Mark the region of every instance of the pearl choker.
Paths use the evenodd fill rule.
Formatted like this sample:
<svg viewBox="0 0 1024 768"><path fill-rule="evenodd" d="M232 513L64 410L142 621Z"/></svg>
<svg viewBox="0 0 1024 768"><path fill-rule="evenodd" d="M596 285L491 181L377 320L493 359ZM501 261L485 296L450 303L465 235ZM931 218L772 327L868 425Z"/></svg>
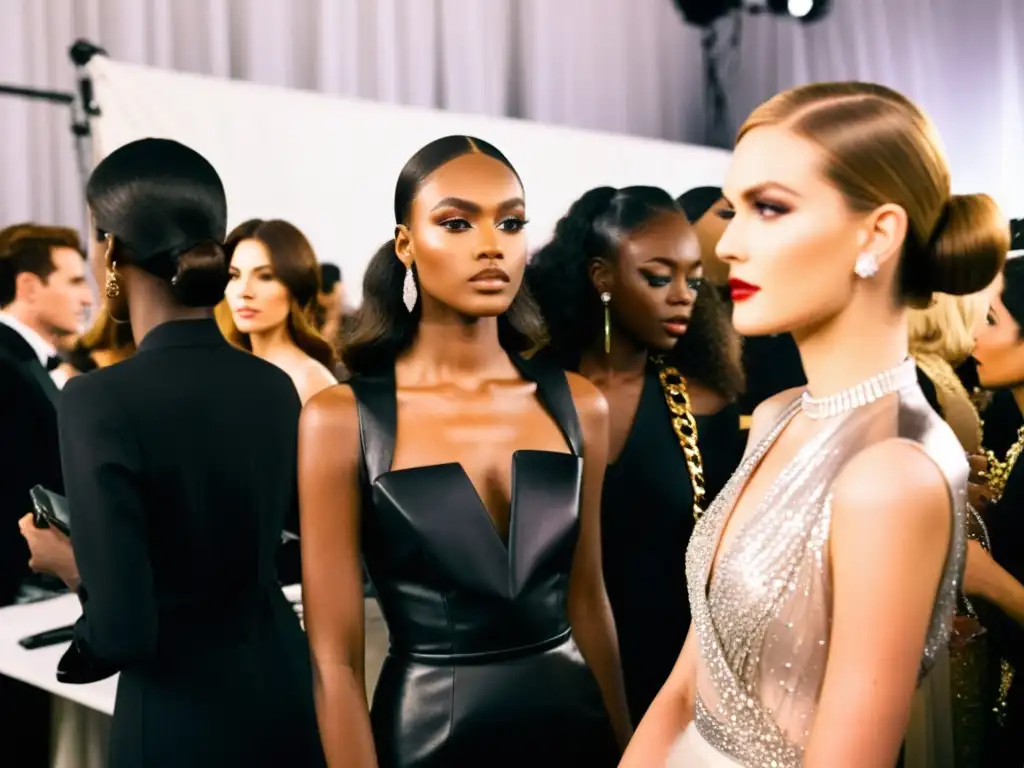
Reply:
<svg viewBox="0 0 1024 768"><path fill-rule="evenodd" d="M820 398L815 398L805 391L801 399L801 410L810 419L821 419L833 417L875 401L887 395L917 383L916 363L912 358L908 358L895 367L880 373L854 386L840 392Z"/></svg>

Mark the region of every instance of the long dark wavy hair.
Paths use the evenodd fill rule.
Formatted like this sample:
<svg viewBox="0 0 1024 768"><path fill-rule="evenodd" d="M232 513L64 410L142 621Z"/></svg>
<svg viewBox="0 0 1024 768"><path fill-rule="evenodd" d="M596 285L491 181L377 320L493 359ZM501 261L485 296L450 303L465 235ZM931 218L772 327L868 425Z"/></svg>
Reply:
<svg viewBox="0 0 1024 768"><path fill-rule="evenodd" d="M421 316L421 302L417 302L412 311L408 311L401 298L406 269L397 257L394 238L381 246L370 260L363 278L363 299L349 331L342 340L342 361L349 373L363 375L382 372L393 366L397 357L411 345L417 331ZM424 180L447 163L466 154L479 152L501 162L519 178L518 174L508 159L494 146L478 138L458 135L440 138L424 146L405 164L397 180L394 198L395 223L407 225L413 202ZM544 338L543 325L538 308L523 285L507 311L498 317L498 336L503 348L512 353L524 352L541 344ZM415 264L411 269L419 287Z"/></svg>
<svg viewBox="0 0 1024 768"><path fill-rule="evenodd" d="M224 246L229 265L235 250L242 241L251 239L259 241L266 248L274 277L282 283L290 295L290 307L287 319L287 329L292 340L305 354L329 368L334 366L336 359L334 348L317 330L315 316L320 285L320 267L313 248L301 230L288 221L252 219L239 225L228 235ZM223 334L232 344L248 351L252 350L250 338L238 330L226 300L217 306L216 317Z"/></svg>
<svg viewBox="0 0 1024 768"><path fill-rule="evenodd" d="M589 276L588 264L595 259L615 259L624 240L656 217L668 213L684 214L669 192L648 185L623 188L601 187L590 190L575 202L556 226L553 239L533 255L526 274L527 286L539 304L549 335L548 356L567 370L577 370L584 350L601 331L602 307L598 293ZM672 350L664 355L665 362L731 400L735 399L744 388L740 341L732 326L728 308L712 286L702 286L698 294L689 329Z"/></svg>

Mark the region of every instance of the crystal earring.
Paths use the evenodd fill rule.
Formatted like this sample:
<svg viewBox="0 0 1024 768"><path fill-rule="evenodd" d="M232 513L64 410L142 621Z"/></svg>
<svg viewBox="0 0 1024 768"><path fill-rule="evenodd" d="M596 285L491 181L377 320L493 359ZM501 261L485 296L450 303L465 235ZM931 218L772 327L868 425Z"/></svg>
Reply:
<svg viewBox="0 0 1024 768"><path fill-rule="evenodd" d="M604 349L606 354L610 353L611 340L610 333L610 308L611 294L606 291L601 293L600 298L603 305L604 315Z"/></svg>
<svg viewBox="0 0 1024 768"><path fill-rule="evenodd" d="M105 294L108 299L115 299L120 295L121 289L116 271L116 263L112 262L110 267L106 270Z"/></svg>
<svg viewBox="0 0 1024 768"><path fill-rule="evenodd" d="M879 266L877 258L873 253L861 253L856 260L854 271L856 275L862 279L869 279L875 276L879 270Z"/></svg>
<svg viewBox="0 0 1024 768"><path fill-rule="evenodd" d="M417 301L418 295L418 291L412 267L408 266L404 278L402 293L402 298L408 312L412 313Z"/></svg>

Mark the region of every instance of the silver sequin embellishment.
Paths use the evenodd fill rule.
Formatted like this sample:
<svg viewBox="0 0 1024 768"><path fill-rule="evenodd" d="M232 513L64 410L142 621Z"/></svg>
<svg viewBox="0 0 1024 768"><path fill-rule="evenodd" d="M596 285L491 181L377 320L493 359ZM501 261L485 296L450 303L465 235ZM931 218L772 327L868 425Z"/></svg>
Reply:
<svg viewBox="0 0 1024 768"><path fill-rule="evenodd" d="M831 586L827 548L831 521L830 488L847 460L879 437L878 418L886 418L916 433L893 435L917 441L935 459L949 480L957 525L927 637L921 665L921 676L932 666L939 651L947 644L965 555L964 498L958 489L966 488L967 464L952 432L929 410L905 419L902 412L928 408L914 382L889 402L879 401L845 415L806 443L776 480L711 572L720 537L736 500L754 470L801 407L797 398L745 459L696 527L687 552L686 570L694 628L700 644L695 724L702 737L717 750L750 768L799 768L820 693L828 654L831 613Z"/></svg>

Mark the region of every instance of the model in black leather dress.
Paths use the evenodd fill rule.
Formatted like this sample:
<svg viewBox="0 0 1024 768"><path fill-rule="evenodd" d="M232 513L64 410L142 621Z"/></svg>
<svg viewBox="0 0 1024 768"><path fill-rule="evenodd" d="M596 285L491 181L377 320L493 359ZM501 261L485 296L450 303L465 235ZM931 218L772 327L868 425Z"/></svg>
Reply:
<svg viewBox="0 0 1024 768"><path fill-rule="evenodd" d="M396 431L396 396L394 376L355 378L349 383L357 398L366 478L363 517L363 554L390 632L390 649L376 688L370 717L380 766L408 768L471 766L615 766L619 755L597 684L572 639L566 608L568 582L577 535L581 484L581 433L565 374L544 364L513 359L526 379L536 381L538 397L565 434L568 452L520 451L513 455L513 489L508 542L499 534L461 465L452 463L391 471Z"/></svg>

